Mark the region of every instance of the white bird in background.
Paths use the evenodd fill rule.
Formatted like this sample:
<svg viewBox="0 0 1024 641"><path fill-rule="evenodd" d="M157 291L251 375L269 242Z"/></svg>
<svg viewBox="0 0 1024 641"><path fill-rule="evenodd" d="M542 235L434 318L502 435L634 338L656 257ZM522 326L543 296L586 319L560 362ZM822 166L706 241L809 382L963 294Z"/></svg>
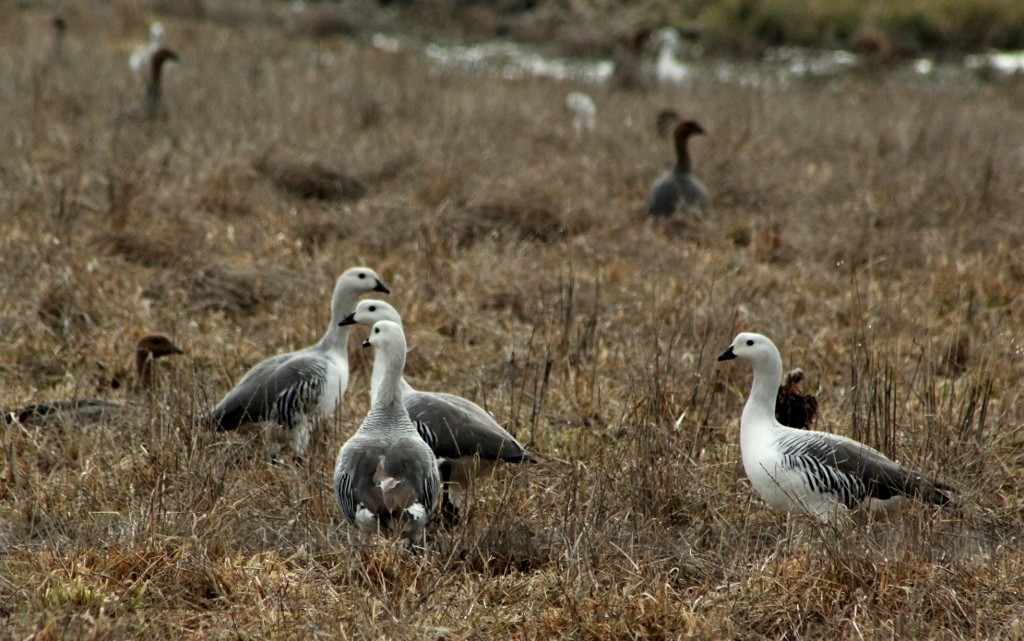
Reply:
<svg viewBox="0 0 1024 641"><path fill-rule="evenodd" d="M737 359L750 363L754 374L751 392L742 412L740 446L745 473L759 496L778 512L810 514L826 522L841 513L861 507L872 509L889 509L903 502L906 497L916 497L925 502L940 505L950 502L950 487L897 464L876 450L846 437L818 431L803 430L781 425L775 418L774 409L783 367L778 349L766 336L752 333L740 333L718 361Z"/></svg>
<svg viewBox="0 0 1024 641"><path fill-rule="evenodd" d="M145 82L149 80L150 64L153 56L156 51L163 47L166 33L163 25L160 21L155 21L150 24L149 33L149 41L146 43L137 47L131 54L129 58L129 64L132 71L141 82Z"/></svg>
<svg viewBox="0 0 1024 641"><path fill-rule="evenodd" d="M678 32L672 28L666 28L659 31L655 36L659 46L655 67L655 75L659 83L688 85L692 82L693 73L690 67L676 58L676 54L681 42Z"/></svg>
<svg viewBox="0 0 1024 641"><path fill-rule="evenodd" d="M573 115L573 128L578 135L584 131L590 132L594 130L596 123L596 117L597 109L595 103L589 95L581 92L573 91L566 96L565 101L565 108Z"/></svg>

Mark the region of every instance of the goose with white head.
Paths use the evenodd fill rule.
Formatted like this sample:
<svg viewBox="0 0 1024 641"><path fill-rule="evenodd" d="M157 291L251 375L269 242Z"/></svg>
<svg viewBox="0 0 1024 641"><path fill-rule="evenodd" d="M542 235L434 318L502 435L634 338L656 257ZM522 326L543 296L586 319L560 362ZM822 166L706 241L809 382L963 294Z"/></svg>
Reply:
<svg viewBox="0 0 1024 641"><path fill-rule="evenodd" d="M809 514L825 521L831 520L841 513L863 507L871 509L890 509L912 496L928 503L941 505L950 502L950 487L897 464L879 452L852 439L824 432L797 429L779 424L773 411L783 368L780 353L772 341L763 335L752 333L740 333L718 361L737 359L746 362L754 369L752 390L742 412L740 446L745 472L758 495L776 511Z"/></svg>
<svg viewBox="0 0 1024 641"><path fill-rule="evenodd" d="M446 491L445 499L451 499L451 505L444 504L445 516L449 521L457 520L458 510L476 478L489 472L500 462L517 464L537 462L513 436L503 428L480 406L464 398L447 393L418 391L401 378L400 385L406 409L419 430L420 435L438 458ZM361 300L354 312L342 319L341 324L359 324L371 327L382 319L402 325L402 320L397 311L388 302L372 299ZM371 403L378 395L381 384L378 369L374 368L371 383Z"/></svg>
<svg viewBox="0 0 1024 641"><path fill-rule="evenodd" d="M400 324L385 320L376 323L363 346L376 348L373 368L378 387L369 412L355 434L342 447L338 456L334 476L336 499L346 520L364 534L382 533L400 537L412 542L421 541L426 524L438 507L441 481L433 452L420 436L408 413L403 399L402 378L406 355L406 341Z"/></svg>
<svg viewBox="0 0 1024 641"><path fill-rule="evenodd" d="M212 419L217 430L233 430L247 423L271 423L277 426L273 435L275 441L289 440L296 456L303 457L320 422L334 413L348 386L349 370L347 346L349 327L339 325L340 320L354 307L359 297L373 291L389 293L389 289L372 269L365 267L354 267L345 271L336 281L331 304L331 320L325 333L318 343L301 350L277 355L263 361L248 371L213 410Z"/></svg>

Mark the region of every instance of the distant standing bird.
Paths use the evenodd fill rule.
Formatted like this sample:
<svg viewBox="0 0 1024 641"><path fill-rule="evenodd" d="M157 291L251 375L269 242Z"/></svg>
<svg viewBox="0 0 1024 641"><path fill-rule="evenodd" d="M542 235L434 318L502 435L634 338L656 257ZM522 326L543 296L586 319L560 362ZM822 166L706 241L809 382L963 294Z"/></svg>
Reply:
<svg viewBox="0 0 1024 641"><path fill-rule="evenodd" d="M890 509L907 497L916 497L928 503L943 505L950 502L950 487L899 465L872 448L845 437L818 431L802 430L782 425L776 420L773 411L782 369L782 361L778 349L766 336L752 333L740 333L718 361L737 359L745 361L753 367L753 385L741 417L740 447L745 472L757 494L776 511L809 514L827 522L844 511L865 507L872 509Z"/></svg>
<svg viewBox="0 0 1024 641"><path fill-rule="evenodd" d="M53 39L49 56L50 61L55 62L63 60L65 56L64 41L67 29L67 22L62 16L58 15L52 18L51 24L53 28Z"/></svg>
<svg viewBox="0 0 1024 641"><path fill-rule="evenodd" d="M665 28L655 34L655 38L659 44L658 54L655 65L655 76L660 83L689 85L693 81L693 73L691 68L676 57L676 53L681 43L679 33L673 28Z"/></svg>
<svg viewBox="0 0 1024 641"><path fill-rule="evenodd" d="M389 293L388 289L372 269L365 267L354 267L345 271L336 281L331 304L331 319L326 332L318 343L301 350L274 356L263 361L247 372L235 386L214 408L212 418L215 428L220 431L236 429L244 424L268 422L274 425L271 434L273 440L278 442L288 439L297 458L304 457L311 439L322 420L334 413L347 388L349 376L347 344L349 327L339 325L340 320L353 308L361 295L374 291Z"/></svg>
<svg viewBox="0 0 1024 641"><path fill-rule="evenodd" d="M7 423L46 425L63 422L74 423L86 423L99 421L108 414L124 409L131 402L118 399L79 399L32 405L3 412ZM155 361L164 356L184 353L185 352L166 336L161 334L151 334L142 337L137 343L135 353L135 366L139 389L146 391L153 390L155 383Z"/></svg>
<svg viewBox="0 0 1024 641"><path fill-rule="evenodd" d="M433 453L420 436L406 409L402 388L402 376L406 355L406 342L401 325L390 321L380 321L374 325L364 347L374 346L376 350L372 374L379 386L370 410L355 434L340 449L334 474L336 499L346 520L361 532L371 534L379 532L401 537L411 542L420 539L427 521L434 515L438 504L441 481Z"/></svg>
<svg viewBox="0 0 1024 641"><path fill-rule="evenodd" d="M576 133L590 132L594 130L596 123L596 117L597 109L595 103L589 95L581 92L573 91L566 96L565 103L565 107L573 115L573 128Z"/></svg>
<svg viewBox="0 0 1024 641"><path fill-rule="evenodd" d="M797 368L787 373L783 382L778 391L775 408L775 417L783 425L796 428L805 429L810 428L817 419L818 402L814 395L802 393L800 385L805 376L802 369Z"/></svg>
<svg viewBox="0 0 1024 641"><path fill-rule="evenodd" d="M702 183L691 174L691 161L688 149L688 141L691 136L705 134L704 129L694 120L682 120L676 126L673 132L673 137L677 159L675 167L661 178L651 187L647 199L647 214L652 217L671 216L678 207L703 206L709 202L708 192Z"/></svg>
<svg viewBox="0 0 1024 641"><path fill-rule="evenodd" d="M149 40L144 44L140 45L133 51L129 57L129 66L133 73L142 81L147 80L148 66L154 53L164 46L164 42L166 33L163 25L160 21L155 21L150 24L149 31Z"/></svg>
<svg viewBox="0 0 1024 641"><path fill-rule="evenodd" d="M438 458L445 490L442 507L444 518L450 523L457 522L459 508L477 478L491 471L497 463L533 463L537 462L513 436L503 428L480 406L464 398L447 393L418 391L401 378L400 383L404 403L421 436ZM342 324L356 323L371 327L381 320L388 320L401 325L401 316L388 302L370 299L360 301L354 312L343 319ZM371 382L371 404L379 393L383 372L375 368Z"/></svg>
<svg viewBox="0 0 1024 641"><path fill-rule="evenodd" d="M180 61L177 53L169 49L161 47L152 53L150 59L150 73L145 92L139 102L123 110L118 116L117 121L141 121L152 120L161 114L162 76L162 70L165 63L169 61Z"/></svg>

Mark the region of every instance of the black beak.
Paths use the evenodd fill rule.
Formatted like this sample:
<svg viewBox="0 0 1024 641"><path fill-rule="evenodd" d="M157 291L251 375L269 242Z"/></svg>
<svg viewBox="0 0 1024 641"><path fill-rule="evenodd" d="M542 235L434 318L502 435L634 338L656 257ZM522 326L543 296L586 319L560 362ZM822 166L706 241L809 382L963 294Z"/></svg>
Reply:
<svg viewBox="0 0 1024 641"><path fill-rule="evenodd" d="M369 340L370 339L367 339L363 341L362 346L365 348L372 346Z"/></svg>
<svg viewBox="0 0 1024 641"><path fill-rule="evenodd" d="M345 326L349 325L356 324L355 316L355 312L352 312L341 320L338 325L341 326Z"/></svg>
<svg viewBox="0 0 1024 641"><path fill-rule="evenodd" d="M181 348L175 344L172 343L170 349L169 353L172 354L185 354L185 351Z"/></svg>
<svg viewBox="0 0 1024 641"><path fill-rule="evenodd" d="M390 291L386 285L378 279L374 288L374 291L377 291L385 293L390 294Z"/></svg>
<svg viewBox="0 0 1024 641"><path fill-rule="evenodd" d="M718 356L717 360L720 361L731 360L737 358L733 350L733 346L731 346L726 350L722 354Z"/></svg>

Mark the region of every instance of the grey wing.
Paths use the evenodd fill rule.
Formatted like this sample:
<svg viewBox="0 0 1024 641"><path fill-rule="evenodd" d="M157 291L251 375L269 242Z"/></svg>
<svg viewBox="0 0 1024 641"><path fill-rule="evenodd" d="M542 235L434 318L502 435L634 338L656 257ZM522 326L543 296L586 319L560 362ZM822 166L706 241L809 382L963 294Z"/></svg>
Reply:
<svg viewBox="0 0 1024 641"><path fill-rule="evenodd" d="M680 195L679 187L673 174L668 174L656 182L651 188L648 195L646 205L648 215L653 216L667 216L672 215L675 211Z"/></svg>
<svg viewBox="0 0 1024 641"><path fill-rule="evenodd" d="M442 393L412 392L405 395L404 400L411 419L416 423L421 435L437 456L448 458L477 455L486 460L501 460L509 462L534 462L512 435L505 430L485 411L474 403L458 396ZM430 432L429 436L424 434L420 424Z"/></svg>
<svg viewBox="0 0 1024 641"><path fill-rule="evenodd" d="M705 205L709 199L707 190L701 182L692 176L687 175L681 182L680 189L681 197L684 203L688 205Z"/></svg>
<svg viewBox="0 0 1024 641"><path fill-rule="evenodd" d="M800 443L793 448L796 455L802 457L810 478L822 486L838 494L849 508L868 498L886 500L899 496L919 496L932 503L946 503L950 499L944 492L948 487L924 477L918 473L898 465L877 450L847 438L821 432L799 432L782 443ZM800 438L801 434L810 438Z"/></svg>
<svg viewBox="0 0 1024 641"><path fill-rule="evenodd" d="M353 487L353 479L350 473L346 470L337 475L335 482L336 500L344 516L351 523L355 523L356 503Z"/></svg>
<svg viewBox="0 0 1024 641"><path fill-rule="evenodd" d="M269 389L269 385L274 379L274 371L293 354L289 353L272 357L261 362L248 371L216 406L213 412L213 419L218 430L233 430L246 423L264 421L270 416L278 391Z"/></svg>
<svg viewBox="0 0 1024 641"><path fill-rule="evenodd" d="M291 382L278 393L276 404L276 416L279 423L289 429L294 429L297 423L302 417L315 416L319 411L319 406L326 387L327 369L322 359L303 359L290 363L282 369L282 383Z"/></svg>
<svg viewBox="0 0 1024 641"><path fill-rule="evenodd" d="M350 523L354 523L357 509L361 504L374 514L383 511L382 500L379 490L373 483L373 476L378 460L379 453L370 446L354 443L350 440L341 450L334 477L336 499L343 514Z"/></svg>
<svg viewBox="0 0 1024 641"><path fill-rule="evenodd" d="M273 418L290 428L297 417L314 409L325 384L326 365L314 356L299 352L275 357L261 363L247 373L234 389L214 409L214 417L220 430L234 429L247 422L260 422Z"/></svg>
<svg viewBox="0 0 1024 641"><path fill-rule="evenodd" d="M435 465L431 473L426 475L423 480L422 487L422 493L420 499L428 515L432 515L437 507L437 503L440 491L440 478Z"/></svg>

